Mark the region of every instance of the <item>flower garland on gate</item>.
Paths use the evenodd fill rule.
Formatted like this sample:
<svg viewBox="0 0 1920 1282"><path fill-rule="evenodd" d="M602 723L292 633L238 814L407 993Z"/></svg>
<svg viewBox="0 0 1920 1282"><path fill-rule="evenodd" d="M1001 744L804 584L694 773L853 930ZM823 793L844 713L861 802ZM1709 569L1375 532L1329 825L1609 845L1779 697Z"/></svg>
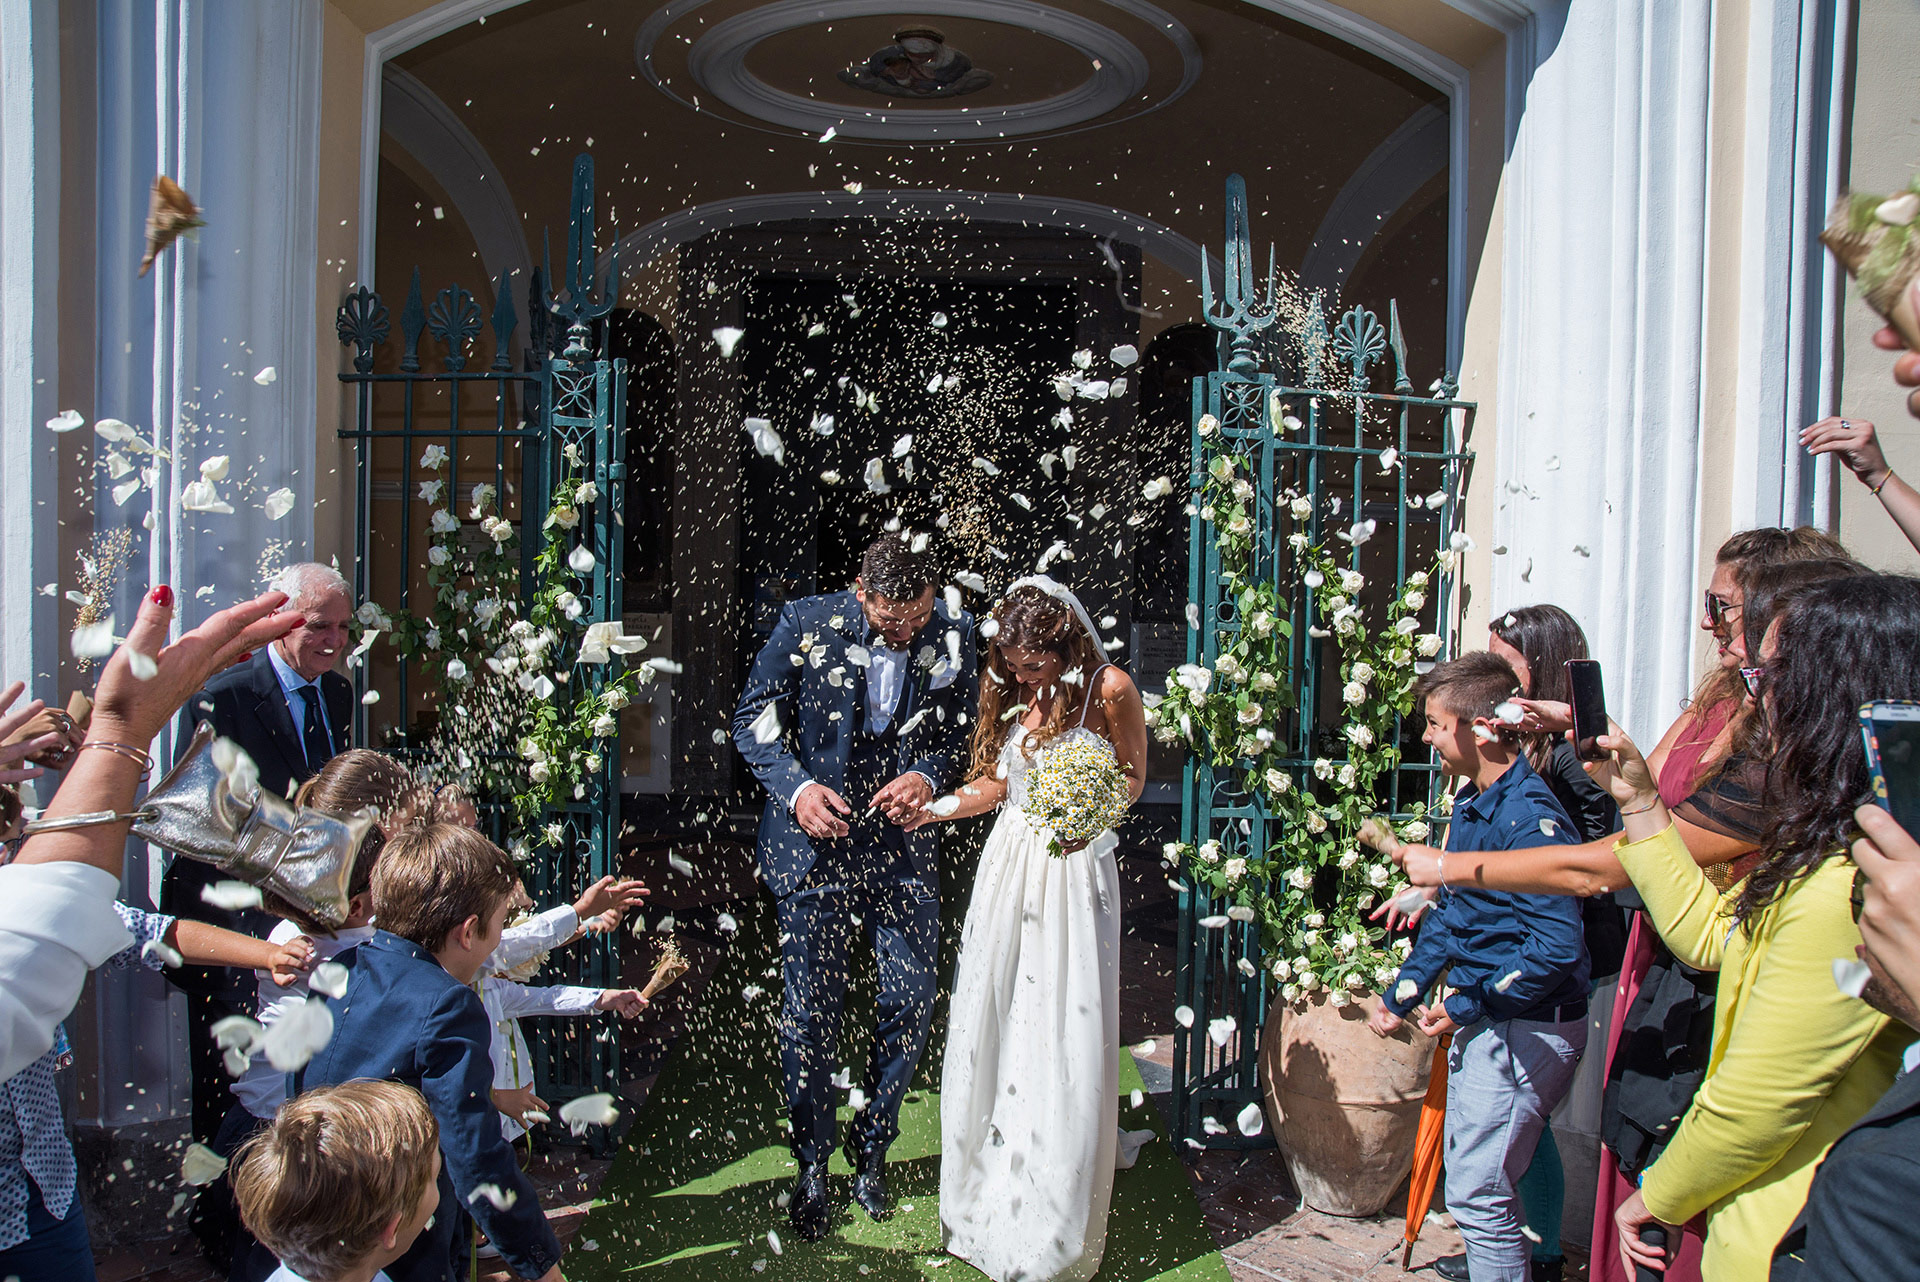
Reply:
<svg viewBox="0 0 1920 1282"><path fill-rule="evenodd" d="M1272 583L1252 576L1255 488L1235 458L1220 447L1218 420L1206 414L1198 427L1208 457L1197 508L1219 551L1220 577L1240 626L1219 630L1214 665L1183 664L1169 675L1168 692L1151 711L1153 731L1163 742L1182 743L1259 800L1269 818L1270 845L1258 851L1231 827L1218 841L1167 844L1165 856L1228 908L1200 925L1218 930L1235 921L1258 923L1265 973L1289 1003L1326 988L1331 1004L1343 1007L1390 983L1411 941L1393 940L1366 916L1382 900L1407 889L1394 864L1361 844L1358 831L1380 809L1383 787L1401 763L1395 719L1411 712L1417 662L1437 657L1443 643L1419 623L1436 574L1452 570L1457 554L1451 547L1412 575L1374 620L1359 602L1367 583L1360 571L1339 566L1334 549L1308 539L1314 501L1289 489L1277 508L1294 526L1288 540L1301 587L1312 591L1316 622L1309 633L1338 647L1343 719L1327 752L1305 765L1291 761L1274 728L1294 699L1289 683L1290 603ZM1430 832L1429 807L1420 802L1403 814L1396 830L1407 841L1423 840ZM1353 547L1372 536L1373 522L1364 520L1334 536ZM1257 968L1244 956L1237 965L1250 978ZM1432 813L1446 813L1444 797Z"/></svg>
<svg viewBox="0 0 1920 1282"><path fill-rule="evenodd" d="M564 449L565 470L553 489L534 564L535 590L523 613L520 598L519 532L498 509L498 493L491 483L472 486L467 516L488 537L474 550L461 540L462 522L448 501L447 482L439 477L418 483L418 499L437 506L430 512L425 576L433 599L425 609L388 611L370 601L356 613L357 644L349 662L358 663L384 633L402 656L439 669L456 715L436 733L439 765L452 768L481 791L511 797L517 818L527 824L544 808L583 798L587 779L603 768L606 744L618 731L618 714L654 676L678 669L660 658L629 669L624 658L645 646L645 639L625 635L619 622L585 623L586 606L576 590L595 569L595 556L572 533L600 494L595 482L576 479L581 460L577 445ZM574 678L582 665L612 665L612 674L599 691ZM434 443L420 457L421 470L436 474L448 464L447 450Z"/></svg>

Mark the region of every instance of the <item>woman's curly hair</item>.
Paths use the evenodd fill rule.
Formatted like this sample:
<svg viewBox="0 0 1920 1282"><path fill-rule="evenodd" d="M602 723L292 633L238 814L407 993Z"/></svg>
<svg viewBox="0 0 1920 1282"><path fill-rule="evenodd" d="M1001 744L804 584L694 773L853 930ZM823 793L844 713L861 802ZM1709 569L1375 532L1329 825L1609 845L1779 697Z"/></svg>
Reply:
<svg viewBox="0 0 1920 1282"><path fill-rule="evenodd" d="M1920 578L1866 574L1804 586L1777 617L1772 657L1762 660L1765 668L1761 697L1769 746L1762 794L1769 820L1759 848L1767 854L1742 885L1735 907L1736 920L1746 924L1829 858L1844 856L1856 832L1854 810L1873 799L1859 719L1859 708L1876 700L1920 700Z"/></svg>

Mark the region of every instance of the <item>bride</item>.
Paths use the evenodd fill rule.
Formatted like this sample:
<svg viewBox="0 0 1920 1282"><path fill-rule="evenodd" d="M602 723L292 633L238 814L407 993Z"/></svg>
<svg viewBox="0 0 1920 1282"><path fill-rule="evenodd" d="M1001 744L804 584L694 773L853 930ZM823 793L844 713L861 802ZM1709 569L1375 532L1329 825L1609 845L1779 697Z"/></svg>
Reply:
<svg viewBox="0 0 1920 1282"><path fill-rule="evenodd" d="M1095 1274L1101 1262L1117 1155L1118 988L1120 895L1112 830L1050 856L1047 832L1031 823L1022 808L1027 773L1048 747L1072 736L1097 735L1111 744L1136 802L1144 785L1147 739L1142 699L1128 675L1106 662L1092 622L1071 592L1047 577L1017 580L995 612L983 676L969 778L949 819L981 814L1005 803L981 856L962 937L941 1084L942 1157L940 1201L944 1246L1000 1282L1078 1282Z"/></svg>

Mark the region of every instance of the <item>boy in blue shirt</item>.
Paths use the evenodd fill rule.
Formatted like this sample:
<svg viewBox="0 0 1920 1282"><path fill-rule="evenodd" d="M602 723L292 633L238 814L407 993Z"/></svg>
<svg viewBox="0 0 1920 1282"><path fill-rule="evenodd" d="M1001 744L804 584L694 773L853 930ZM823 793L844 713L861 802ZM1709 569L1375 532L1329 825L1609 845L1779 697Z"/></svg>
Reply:
<svg viewBox="0 0 1920 1282"><path fill-rule="evenodd" d="M1548 1116L1568 1090L1585 1045L1589 966L1578 898L1455 888L1446 884L1443 856L1441 891L1392 987L1371 1006L1370 1026L1383 1037L1392 1034L1409 1014L1429 1036L1453 1033L1446 1122L1446 1198L1464 1243L1471 1282L1529 1282L1529 1253L1515 1184L1529 1165ZM1446 850L1502 850L1578 842L1577 832L1545 783L1529 764L1497 708L1516 694L1519 682L1505 659L1477 651L1435 667L1415 686L1415 702L1428 720L1423 740L1435 750L1444 771L1469 781L1454 801ZM1444 971L1447 983L1440 1001L1423 1004Z"/></svg>

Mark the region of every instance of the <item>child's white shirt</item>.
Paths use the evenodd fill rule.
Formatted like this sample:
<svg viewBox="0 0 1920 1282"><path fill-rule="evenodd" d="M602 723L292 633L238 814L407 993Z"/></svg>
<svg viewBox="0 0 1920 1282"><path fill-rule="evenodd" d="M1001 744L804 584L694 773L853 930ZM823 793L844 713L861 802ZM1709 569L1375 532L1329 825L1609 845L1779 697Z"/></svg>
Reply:
<svg viewBox="0 0 1920 1282"><path fill-rule="evenodd" d="M568 903L538 914L525 921L506 927L496 948L482 968L482 973L507 972L563 944L580 929L579 916Z"/></svg>
<svg viewBox="0 0 1920 1282"><path fill-rule="evenodd" d="M535 1076L529 1049L517 1021L522 1015L578 1015L592 1013L603 989L567 985L527 986L494 974L481 979L478 992L487 1012L492 1033L491 1046L495 1069L493 1086L497 1089L509 1090L533 1084ZM510 1142L526 1132L526 1126L502 1113L502 1132Z"/></svg>
<svg viewBox="0 0 1920 1282"><path fill-rule="evenodd" d="M309 1282L305 1278L291 1270L288 1266L282 1264L268 1277L267 1282ZM391 1282L389 1276L382 1270L377 1272L369 1282Z"/></svg>
<svg viewBox="0 0 1920 1282"><path fill-rule="evenodd" d="M271 1120L286 1098L287 1074L272 1067L262 1052L256 1052L244 1074L230 1085L234 1095L253 1117ZM284 989L274 983L270 972L256 970L258 998L258 1020L264 1028L275 1023L290 1004L305 1000L309 994L309 972ZM374 926L343 928L332 937L312 936L315 966L372 937ZM306 932L293 921L281 920L268 935L269 942L280 946Z"/></svg>

